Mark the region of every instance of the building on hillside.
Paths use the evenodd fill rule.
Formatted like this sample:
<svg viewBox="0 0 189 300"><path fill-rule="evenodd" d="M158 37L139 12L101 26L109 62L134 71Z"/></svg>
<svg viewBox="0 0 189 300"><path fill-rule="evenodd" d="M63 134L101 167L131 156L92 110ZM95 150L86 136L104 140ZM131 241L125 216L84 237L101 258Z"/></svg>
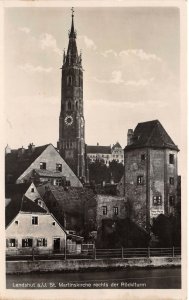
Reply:
<svg viewBox="0 0 189 300"><path fill-rule="evenodd" d="M25 196L21 197L18 197L11 201L6 208L6 215L5 219L6 223L6 255L25 254L32 253L32 249L36 248L35 249L35 253L45 253L49 254L49 251L64 251L66 244L66 232L52 214L48 212L33 201L29 199Z"/></svg>
<svg viewBox="0 0 189 300"><path fill-rule="evenodd" d="M49 182L55 185L69 185L77 187L82 187L82 183L80 181L71 169L63 159L51 143L40 147L36 147L32 144L30 144L27 149L22 148L15 150L9 150L5 157L5 183L15 183L17 184L29 182L33 182L37 185L43 182Z"/></svg>
<svg viewBox="0 0 189 300"><path fill-rule="evenodd" d="M89 159L89 163L94 162L98 160L99 161L104 161L104 162L108 167L110 160L111 162L111 146L100 146L97 142L97 144L96 146L92 146L88 145L86 146L87 154L87 158Z"/></svg>
<svg viewBox="0 0 189 300"><path fill-rule="evenodd" d="M155 218L160 214L170 215L175 213L175 210L177 202L177 181L178 177L177 172L177 154L179 150L158 120L140 123L136 126L135 130L129 129L128 134L127 145L124 150L125 169L124 178L124 191L126 200L128 204L131 219L140 225L140 226L149 230L154 217Z"/></svg>
<svg viewBox="0 0 189 300"><path fill-rule="evenodd" d="M111 147L112 146L101 146L98 142L96 146L92 145L88 145L86 146L87 158L89 159L89 163L92 163L96 161L103 161L108 167L110 163L110 162L114 160L120 163L124 164L124 151L119 143L117 142L116 144Z"/></svg>
<svg viewBox="0 0 189 300"><path fill-rule="evenodd" d="M124 151L118 141L116 144L112 146L111 152L112 156L112 160L114 160L120 163L124 164Z"/></svg>
<svg viewBox="0 0 189 300"><path fill-rule="evenodd" d="M65 228L68 233L83 235L85 230L84 225L84 203L95 196L93 191L91 189L83 188L68 187L54 186L47 183L45 190L43 198L47 207L53 214L64 228Z"/></svg>
<svg viewBox="0 0 189 300"><path fill-rule="evenodd" d="M57 146L61 155L70 167L74 172L82 181L86 181L86 169L85 140L85 124L83 108L83 74L82 59L81 52L79 55L77 49L76 36L76 32L74 28L74 16L72 12L72 18L71 29L69 32L69 42L67 51L67 55L64 51L63 60L62 70L61 89L61 108L59 120L59 140Z"/></svg>
<svg viewBox="0 0 189 300"><path fill-rule="evenodd" d="M115 196L109 195L101 195L99 194L85 202L85 226L88 228L89 232L96 231L102 226L102 220L112 220L114 221L118 219L122 219L126 218L126 202L124 197Z"/></svg>

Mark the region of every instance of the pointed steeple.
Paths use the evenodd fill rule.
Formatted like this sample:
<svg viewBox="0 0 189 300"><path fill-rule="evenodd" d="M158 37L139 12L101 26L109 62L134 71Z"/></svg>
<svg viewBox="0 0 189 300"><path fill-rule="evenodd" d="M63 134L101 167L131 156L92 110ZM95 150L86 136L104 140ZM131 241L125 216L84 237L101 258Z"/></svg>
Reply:
<svg viewBox="0 0 189 300"><path fill-rule="evenodd" d="M65 58L65 65L74 66L72 65L79 64L79 58L77 49L76 38L76 32L74 28L74 10L72 6L72 15L71 30L69 32L69 42L67 52L67 54Z"/></svg>
<svg viewBox="0 0 189 300"><path fill-rule="evenodd" d="M74 38L75 40L76 36L76 33L74 29L74 9L73 6L71 10L72 12L72 18L71 29L69 33L69 38Z"/></svg>

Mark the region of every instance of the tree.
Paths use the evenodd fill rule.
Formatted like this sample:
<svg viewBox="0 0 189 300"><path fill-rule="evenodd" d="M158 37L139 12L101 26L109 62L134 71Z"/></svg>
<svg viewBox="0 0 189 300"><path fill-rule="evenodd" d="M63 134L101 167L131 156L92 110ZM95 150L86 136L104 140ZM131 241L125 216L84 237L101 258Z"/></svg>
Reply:
<svg viewBox="0 0 189 300"><path fill-rule="evenodd" d="M154 221L151 229L153 233L157 236L159 240L159 245L157 246L164 247L169 247L176 246L180 246L181 240L181 224L179 218L172 216L170 216L168 217L162 214L160 214Z"/></svg>
<svg viewBox="0 0 189 300"><path fill-rule="evenodd" d="M108 168L104 162L99 160L97 160L94 162L89 164L89 176L90 182L94 181L98 184L103 182L104 181L109 181L110 177L109 171Z"/></svg>
<svg viewBox="0 0 189 300"><path fill-rule="evenodd" d="M89 176L90 182L95 181L95 183L102 183L102 181L109 182L112 177L114 180L114 182L118 183L121 179L123 175L124 170L124 166L120 163L114 160L111 163L110 161L109 167L107 166L106 165L103 160L96 160L95 162L89 163Z"/></svg>
<svg viewBox="0 0 189 300"><path fill-rule="evenodd" d="M109 167L109 171L113 178L116 183L118 183L121 179L123 175L124 171L124 167L122 163L120 163L115 160L114 160L110 162Z"/></svg>

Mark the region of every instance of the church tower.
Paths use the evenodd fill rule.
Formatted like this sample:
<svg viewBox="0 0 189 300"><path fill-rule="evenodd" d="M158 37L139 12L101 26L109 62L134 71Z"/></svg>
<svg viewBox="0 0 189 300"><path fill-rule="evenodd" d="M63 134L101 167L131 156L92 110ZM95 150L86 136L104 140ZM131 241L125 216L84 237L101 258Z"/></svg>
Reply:
<svg viewBox="0 0 189 300"><path fill-rule="evenodd" d="M71 29L69 32L69 42L67 52L63 54L62 76L61 81L61 110L59 120L59 140L57 146L61 155L74 172L80 179L85 180L85 122L83 112L83 73L81 52L79 56L78 54L76 40L76 32L74 28L74 11L72 7L72 16Z"/></svg>

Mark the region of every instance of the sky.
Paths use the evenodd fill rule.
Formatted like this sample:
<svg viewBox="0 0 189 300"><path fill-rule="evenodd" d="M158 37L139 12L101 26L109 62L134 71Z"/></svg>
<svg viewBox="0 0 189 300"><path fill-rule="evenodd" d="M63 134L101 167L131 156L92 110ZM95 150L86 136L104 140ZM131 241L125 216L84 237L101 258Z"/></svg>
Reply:
<svg viewBox="0 0 189 300"><path fill-rule="evenodd" d="M87 144L94 146L97 142L102 145L111 145L119 141L123 148L127 143L127 132L129 128L134 129L138 123L158 119L176 144L181 146L181 112L180 89L180 43L179 10L175 8L141 7L130 8L126 7L105 7L83 8L76 7L75 12L75 28L77 32L77 41L78 51L82 50L84 74L84 101L85 131L85 140ZM50 143L56 146L58 140L60 107L61 99L61 72L63 49L67 49L68 43L68 33L71 23L71 8L5 8L4 23L4 71L6 142L11 148L26 147L31 141L37 146Z"/></svg>

